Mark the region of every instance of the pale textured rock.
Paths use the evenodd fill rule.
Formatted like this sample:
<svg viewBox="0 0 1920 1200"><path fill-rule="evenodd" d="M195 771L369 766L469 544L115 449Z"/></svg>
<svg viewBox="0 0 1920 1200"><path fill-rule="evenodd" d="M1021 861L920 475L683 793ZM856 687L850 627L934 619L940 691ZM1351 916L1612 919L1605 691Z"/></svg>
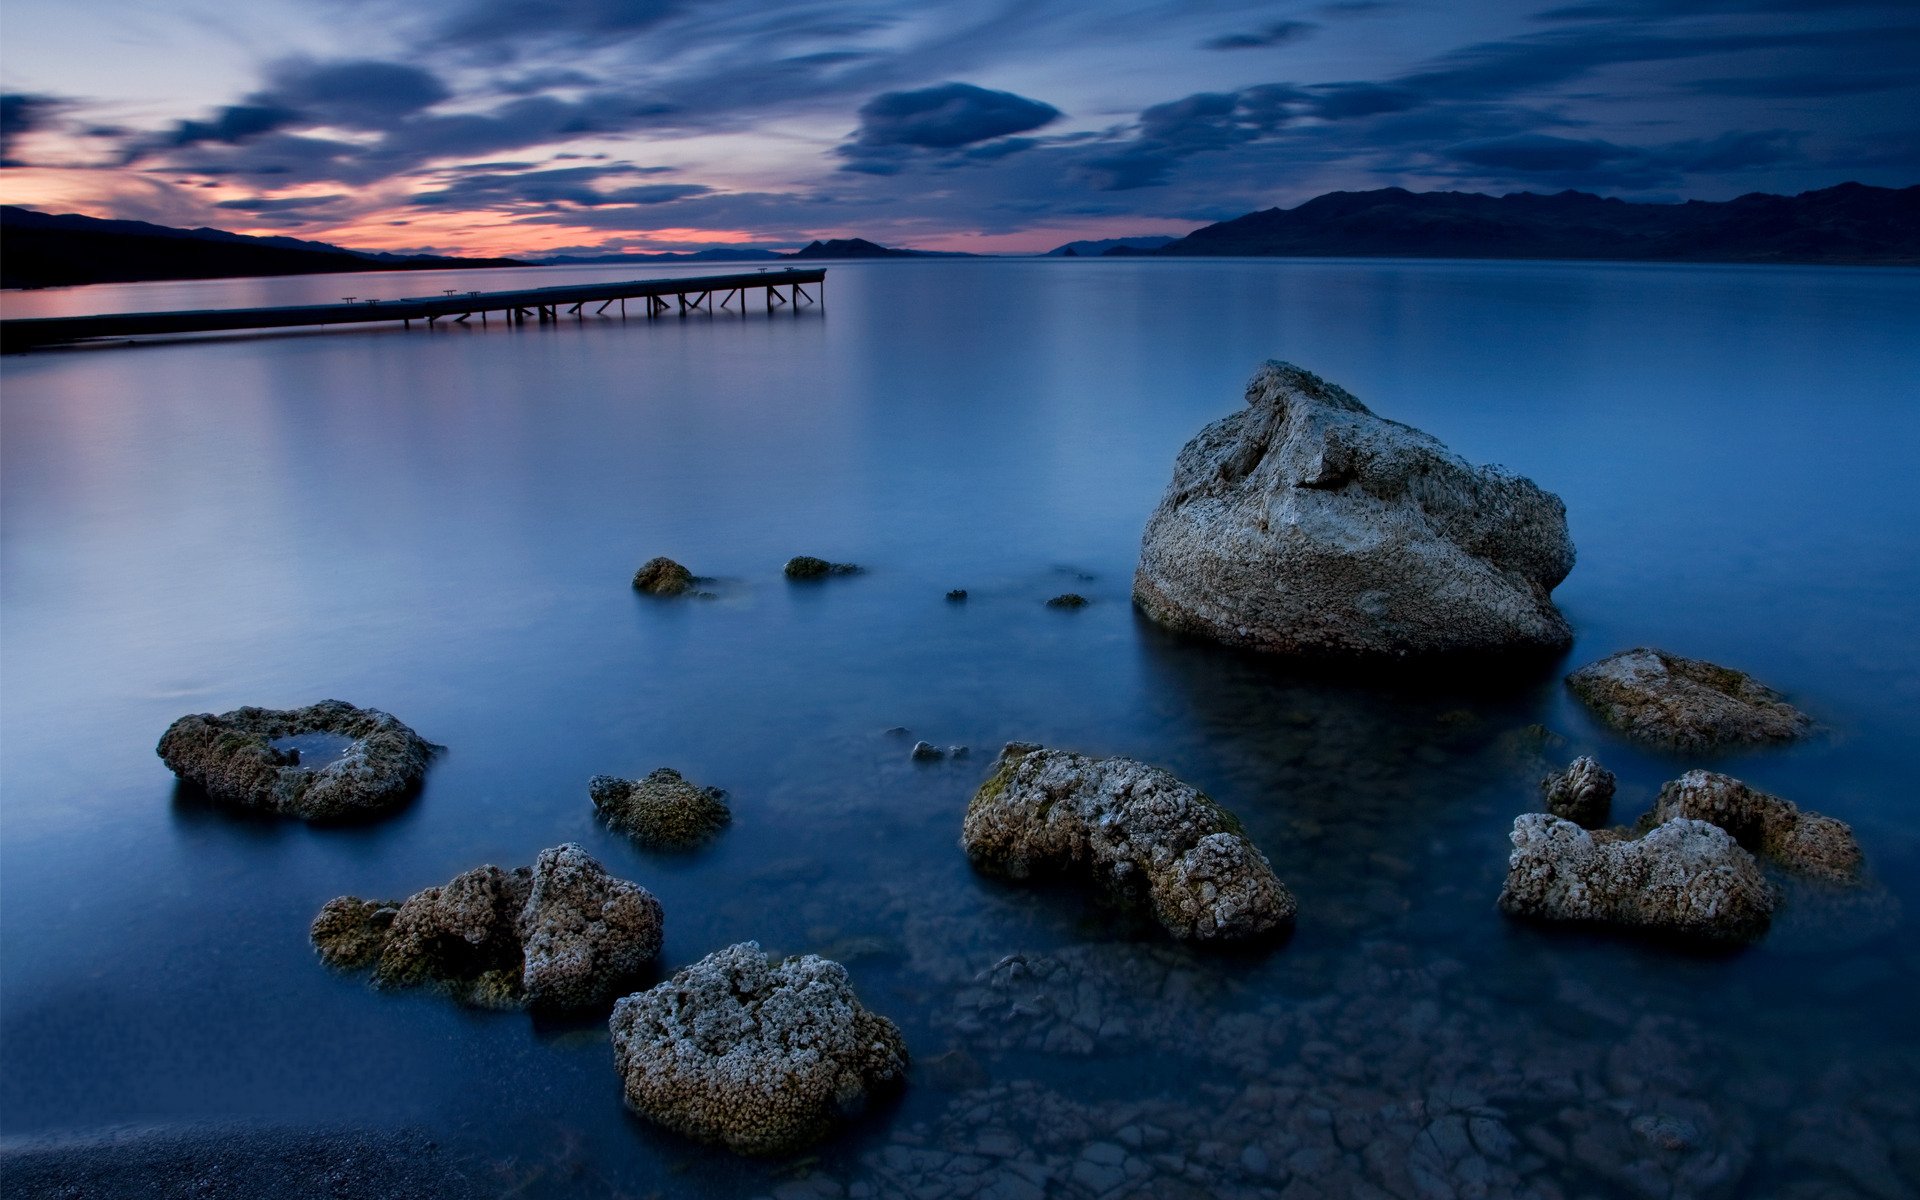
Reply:
<svg viewBox="0 0 1920 1200"><path fill-rule="evenodd" d="M506 871L490 864L463 873L444 885L424 889L400 903L341 896L325 904L309 933L324 962L343 969L373 968L376 981L384 986L436 986L467 1003L483 1007L585 1008L608 1001L657 955L662 941L663 912L657 899L639 885L612 877L579 846L571 843L543 851L533 867Z"/></svg>
<svg viewBox="0 0 1920 1200"><path fill-rule="evenodd" d="M1643 646L1614 654L1577 670L1567 677L1568 687L1606 723L1637 740L1678 749L1705 749L1723 745L1755 744L1793 740L1811 731L1813 722L1778 693L1737 670Z"/></svg>
<svg viewBox="0 0 1920 1200"><path fill-rule="evenodd" d="M904 1080L908 1052L895 1024L863 1008L840 964L810 955L774 962L750 941L718 951L652 989L625 997L616 1004L610 1023L616 1067L622 1079L626 1102L634 1111L676 1132L748 1155L774 1155L798 1150L825 1135L839 1120L860 1110L872 1094L894 1089Z"/></svg>
<svg viewBox="0 0 1920 1200"><path fill-rule="evenodd" d="M672 768L659 768L638 781L607 775L596 775L589 780L589 796L595 808L608 822L648 847L671 848L695 845L710 838L729 823L732 816L723 790L693 784Z"/></svg>
<svg viewBox="0 0 1920 1200"><path fill-rule="evenodd" d="M1146 526L1133 597L1144 613L1165 626L1239 646L1285 655L1347 657L1563 648L1572 633L1549 596L1572 568L1574 555L1561 500L1531 482L1493 467L1474 467L1419 430L1377 417L1349 393L1291 364L1268 362L1247 386L1247 408L1207 427L1180 452L1170 487Z"/></svg>
<svg viewBox="0 0 1920 1200"><path fill-rule="evenodd" d="M1144 898L1160 922L1177 937L1204 940L1243 938L1288 928L1295 918L1295 899L1242 832L1237 819L1211 799L1163 770L1124 758L1099 758L1013 742L1002 752L992 776L977 790L963 822L962 845L980 869L1020 879L1044 872L1079 872L1123 896Z"/></svg>
<svg viewBox="0 0 1920 1200"><path fill-rule="evenodd" d="M1635 839L1593 834L1551 814L1533 813L1517 817L1510 837L1514 847L1499 905L1509 915L1557 920L1593 922L1650 929L1705 940L1742 942L1758 938L1768 927L1775 899L1754 858L1717 825L1679 817Z"/></svg>
<svg viewBox="0 0 1920 1200"><path fill-rule="evenodd" d="M301 709L275 710L246 706L220 715L196 714L178 719L163 733L156 753L178 777L201 787L216 801L319 821L377 813L405 801L419 784L436 747L389 714L331 699ZM309 734L326 734L349 740L342 755L324 764L301 764L299 754L275 748L272 741Z"/></svg>
<svg viewBox="0 0 1920 1200"><path fill-rule="evenodd" d="M1801 810L1789 801L1754 788L1728 775L1695 769L1664 785L1653 808L1639 821L1640 830L1649 830L1681 817L1709 822L1725 830L1750 851L1787 869L1838 882L1857 882L1863 855L1849 825L1834 818Z"/></svg>
<svg viewBox="0 0 1920 1200"><path fill-rule="evenodd" d="M1546 777L1540 782L1548 812L1588 829L1600 827L1607 823L1616 786L1615 776L1591 757L1584 756L1574 760L1566 769Z"/></svg>

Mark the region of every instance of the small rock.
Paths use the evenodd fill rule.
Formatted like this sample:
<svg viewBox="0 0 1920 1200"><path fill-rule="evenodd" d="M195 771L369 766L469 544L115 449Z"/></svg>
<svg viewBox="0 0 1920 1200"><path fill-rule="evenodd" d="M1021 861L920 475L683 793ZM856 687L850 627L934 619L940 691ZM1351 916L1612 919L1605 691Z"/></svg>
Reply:
<svg viewBox="0 0 1920 1200"><path fill-rule="evenodd" d="M787 561L783 569L787 578L794 580L813 580L829 576L859 573L863 569L856 564L832 562L812 556L796 556Z"/></svg>
<svg viewBox="0 0 1920 1200"><path fill-rule="evenodd" d="M947 591L945 598L950 602L965 602L968 598L968 591L964 589L955 589Z"/></svg>
<svg viewBox="0 0 1920 1200"><path fill-rule="evenodd" d="M1047 608L1074 609L1084 607L1090 603L1088 599L1076 593L1065 593L1049 599L1046 603Z"/></svg>
<svg viewBox="0 0 1920 1200"><path fill-rule="evenodd" d="M1583 757L1574 760L1565 770L1544 778L1541 783L1548 812L1588 829L1599 828L1607 823L1616 784L1615 776L1591 757Z"/></svg>
<svg viewBox="0 0 1920 1200"><path fill-rule="evenodd" d="M671 559L663 556L651 559L637 570L632 581L633 588L647 594L664 597L681 595L693 589L696 577L685 567Z"/></svg>
<svg viewBox="0 0 1920 1200"><path fill-rule="evenodd" d="M947 748L947 754L950 758L957 759L966 759L970 757L970 748L965 745L954 745Z"/></svg>
<svg viewBox="0 0 1920 1200"><path fill-rule="evenodd" d="M1810 732L1813 722L1776 692L1737 670L1644 647L1620 652L1576 670L1566 678L1567 686L1606 723L1637 740L1676 749L1701 750L1719 746L1790 741Z"/></svg>
<svg viewBox="0 0 1920 1200"><path fill-rule="evenodd" d="M910 753L912 759L918 761L935 761L944 757L944 752L938 747L926 741L917 741Z"/></svg>
<svg viewBox="0 0 1920 1200"><path fill-rule="evenodd" d="M697 845L729 824L731 817L724 790L692 784L672 768L659 768L638 781L607 775L595 775L589 782L589 796L596 810L611 824L647 847L669 848Z"/></svg>

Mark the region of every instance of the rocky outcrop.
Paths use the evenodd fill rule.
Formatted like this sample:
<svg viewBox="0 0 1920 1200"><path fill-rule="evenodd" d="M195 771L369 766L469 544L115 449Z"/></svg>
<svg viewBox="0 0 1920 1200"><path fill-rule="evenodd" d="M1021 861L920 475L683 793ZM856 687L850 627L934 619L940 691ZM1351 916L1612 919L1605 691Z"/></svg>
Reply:
<svg viewBox="0 0 1920 1200"><path fill-rule="evenodd" d="M178 718L163 734L156 751L173 773L222 803L319 821L367 815L394 807L410 797L421 782L435 747L388 713L328 700L301 709L276 710L247 706L220 715L198 714ZM336 743L326 761L304 761L296 742L317 735Z"/></svg>
<svg viewBox="0 0 1920 1200"><path fill-rule="evenodd" d="M1674 749L1699 750L1728 745L1759 744L1794 740L1810 731L1814 723L1778 693L1736 670L1643 647L1620 652L1581 668L1567 677L1567 687L1607 724L1637 740Z"/></svg>
<svg viewBox="0 0 1920 1200"><path fill-rule="evenodd" d="M1290 364L1269 362L1256 374L1245 392L1248 407L1205 428L1180 452L1169 488L1147 525L1134 584L1134 601L1147 616L1170 628L1265 652L1302 657L1394 657L1445 653L1559 649L1571 644L1571 630L1549 597L1575 562L1562 502L1530 481L1491 467L1474 467L1419 430L1378 417L1344 390Z"/></svg>
<svg viewBox="0 0 1920 1200"><path fill-rule="evenodd" d="M1077 609L1087 606L1090 602L1087 598L1076 593L1065 593L1051 598L1045 602L1047 607L1059 609Z"/></svg>
<svg viewBox="0 0 1920 1200"><path fill-rule="evenodd" d="M638 781L600 774L589 780L589 795L596 809L608 822L645 846L663 848L691 846L707 840L729 823L732 817L722 789L695 785L671 768L659 768Z"/></svg>
<svg viewBox="0 0 1920 1200"><path fill-rule="evenodd" d="M794 580L811 580L824 578L830 575L860 574L862 568L854 563L837 563L811 556L796 556L787 561L783 569L787 578Z"/></svg>
<svg viewBox="0 0 1920 1200"><path fill-rule="evenodd" d="M323 960L341 969L373 969L376 982L386 986L436 986L465 1002L481 1007L575 1009L606 1003L633 980L659 952L664 914L656 897L638 885L612 877L579 846L571 843L542 851L533 867L506 871L490 864L463 873L444 885L424 889L402 902L340 897L326 903L312 924L309 935Z"/></svg>
<svg viewBox="0 0 1920 1200"><path fill-rule="evenodd" d="M1678 819L1702 820L1722 828L1753 853L1786 869L1840 883L1857 883L1863 856L1850 826L1834 818L1801 810L1785 799L1754 788L1728 775L1696 769L1664 785L1653 808L1639 820L1638 828L1644 832Z"/></svg>
<svg viewBox="0 0 1920 1200"><path fill-rule="evenodd" d="M673 1131L747 1155L775 1155L795 1151L819 1139L842 1119L859 1111L871 1096L897 1088L904 1080L908 1054L897 1026L862 1006L840 964L811 955L774 961L750 941L718 951L650 990L618 1001L610 1022L616 1067L623 1081L626 1102L635 1112Z"/></svg>
<svg viewBox="0 0 1920 1200"><path fill-rule="evenodd" d="M1616 786L1616 777L1592 757L1584 756L1574 760L1565 770L1552 774L1540 781L1548 813L1589 829L1599 828L1607 823Z"/></svg>
<svg viewBox="0 0 1920 1200"><path fill-rule="evenodd" d="M1144 900L1167 931L1182 939L1229 941L1290 929L1296 913L1295 899L1244 834L1237 819L1210 798L1165 771L1123 757L1100 758L1013 742L1001 753L992 775L973 796L963 823L962 844L975 866L985 871L1018 879L1044 873L1079 873L1124 898Z"/></svg>
<svg viewBox="0 0 1920 1200"><path fill-rule="evenodd" d="M1706 941L1747 942L1764 934L1771 919L1775 899L1754 858L1723 829L1703 821L1676 818L1633 840L1591 832L1544 812L1517 817L1511 835L1513 849L1499 907L1509 915L1550 920L1589 922L1638 928Z"/></svg>
<svg viewBox="0 0 1920 1200"><path fill-rule="evenodd" d="M664 597L681 595L693 590L697 579L686 567L669 558L663 556L651 559L636 571L632 583L634 589L647 594Z"/></svg>

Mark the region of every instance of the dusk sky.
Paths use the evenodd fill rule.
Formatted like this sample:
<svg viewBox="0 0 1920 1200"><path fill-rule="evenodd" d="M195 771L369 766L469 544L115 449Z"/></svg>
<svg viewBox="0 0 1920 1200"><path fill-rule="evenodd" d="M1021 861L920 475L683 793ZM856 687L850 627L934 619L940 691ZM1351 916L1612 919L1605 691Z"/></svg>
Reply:
<svg viewBox="0 0 1920 1200"><path fill-rule="evenodd" d="M1913 0L1435 0L1275 3L1030 0L916 4L885 0L599 0L255 0L247 5L129 0L8 0L0 14L4 201L47 209L324 239L363 248L475 253L688 249L725 243L791 246L813 237L852 236L939 250L1040 251L1074 238L1166 233L1339 189L1585 190L1638 199L1727 198L1750 191L1796 192L1849 180L1900 187L1920 181L1920 6Z"/></svg>

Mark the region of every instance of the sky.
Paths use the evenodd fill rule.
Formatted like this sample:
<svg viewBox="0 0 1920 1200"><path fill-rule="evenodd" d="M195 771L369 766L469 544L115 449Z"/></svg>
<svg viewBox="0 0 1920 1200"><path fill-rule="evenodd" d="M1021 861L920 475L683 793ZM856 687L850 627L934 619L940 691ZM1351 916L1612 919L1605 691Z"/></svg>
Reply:
<svg viewBox="0 0 1920 1200"><path fill-rule="evenodd" d="M0 201L43 209L326 240L365 249L515 255L800 245L815 237L860 236L892 245L993 252L1044 251L1071 239L1164 234L1337 190L1589 191L1636 200L1724 199L1752 191L1794 193L1850 180L1892 187L1920 183L1920 0L1319 0L1270 4L1216 0L614 0L251 0L243 5L185 0L7 0L0 10Z"/></svg>

